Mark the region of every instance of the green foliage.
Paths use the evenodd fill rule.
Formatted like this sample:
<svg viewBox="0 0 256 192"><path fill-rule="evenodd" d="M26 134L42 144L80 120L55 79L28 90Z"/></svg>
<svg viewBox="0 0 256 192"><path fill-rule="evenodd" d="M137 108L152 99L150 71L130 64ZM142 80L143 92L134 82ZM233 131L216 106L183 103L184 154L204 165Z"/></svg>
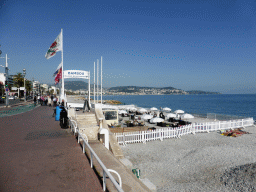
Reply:
<svg viewBox="0 0 256 192"><path fill-rule="evenodd" d="M14 75L13 82L14 80L14 86L17 87L23 87L24 85L24 75L23 77L22 73L17 73L17 75Z"/></svg>

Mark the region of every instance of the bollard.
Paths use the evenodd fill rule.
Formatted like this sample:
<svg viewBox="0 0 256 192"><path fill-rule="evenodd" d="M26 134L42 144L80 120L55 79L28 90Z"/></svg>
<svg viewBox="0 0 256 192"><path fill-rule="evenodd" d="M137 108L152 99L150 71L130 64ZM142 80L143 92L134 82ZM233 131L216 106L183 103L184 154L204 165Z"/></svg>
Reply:
<svg viewBox="0 0 256 192"><path fill-rule="evenodd" d="M137 178L140 178L140 169L136 168L137 176Z"/></svg>
<svg viewBox="0 0 256 192"><path fill-rule="evenodd" d="M134 173L136 177L139 178L140 178L140 171L137 167L136 169L132 169L133 175Z"/></svg>

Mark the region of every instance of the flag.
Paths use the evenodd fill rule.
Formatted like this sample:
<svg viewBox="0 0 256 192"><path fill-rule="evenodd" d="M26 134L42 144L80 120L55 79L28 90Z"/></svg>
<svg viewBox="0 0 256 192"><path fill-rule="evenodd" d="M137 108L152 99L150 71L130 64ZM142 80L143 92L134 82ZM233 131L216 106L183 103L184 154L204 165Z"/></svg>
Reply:
<svg viewBox="0 0 256 192"><path fill-rule="evenodd" d="M60 80L61 78L62 80L62 67L60 68L59 69L55 77L55 84L58 84Z"/></svg>
<svg viewBox="0 0 256 192"><path fill-rule="evenodd" d="M58 72L61 67L62 67L62 63L60 63L53 75L54 77Z"/></svg>
<svg viewBox="0 0 256 192"><path fill-rule="evenodd" d="M62 51L62 32L61 32L52 44L48 50L45 56L47 59L48 59L54 56L58 51Z"/></svg>

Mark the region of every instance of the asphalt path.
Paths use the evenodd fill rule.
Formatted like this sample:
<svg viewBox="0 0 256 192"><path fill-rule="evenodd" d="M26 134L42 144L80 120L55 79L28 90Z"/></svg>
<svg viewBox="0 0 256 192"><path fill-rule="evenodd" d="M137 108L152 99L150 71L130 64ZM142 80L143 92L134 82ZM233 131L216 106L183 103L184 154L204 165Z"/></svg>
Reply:
<svg viewBox="0 0 256 192"><path fill-rule="evenodd" d="M70 133L69 129L61 129L58 121L57 121L52 117L53 107L39 106L29 111L18 114L4 117L0 117L0 192L11 191L36 191L40 192L51 191L102 191L101 183L94 171L90 168L90 164L87 158L82 152L81 146L77 142L76 138Z"/></svg>

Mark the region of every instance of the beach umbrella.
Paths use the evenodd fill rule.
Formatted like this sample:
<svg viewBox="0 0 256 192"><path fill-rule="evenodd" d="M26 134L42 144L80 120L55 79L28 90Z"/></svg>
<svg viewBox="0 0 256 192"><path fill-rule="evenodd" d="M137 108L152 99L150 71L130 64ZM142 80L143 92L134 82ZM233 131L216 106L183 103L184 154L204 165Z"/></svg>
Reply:
<svg viewBox="0 0 256 192"><path fill-rule="evenodd" d="M127 114L127 111L123 110L121 110L117 112L119 113L117 114Z"/></svg>
<svg viewBox="0 0 256 192"><path fill-rule="evenodd" d="M176 114L172 113L169 113L165 116L168 118L176 118Z"/></svg>
<svg viewBox="0 0 256 192"><path fill-rule="evenodd" d="M164 106L163 111L171 111L171 109L167 107L165 107Z"/></svg>
<svg viewBox="0 0 256 192"><path fill-rule="evenodd" d="M128 108L128 110L133 112L137 111L137 108L133 107L129 107L131 108Z"/></svg>
<svg viewBox="0 0 256 192"><path fill-rule="evenodd" d="M154 107L150 108L151 111L157 111L158 109Z"/></svg>
<svg viewBox="0 0 256 192"><path fill-rule="evenodd" d="M157 117L150 119L150 123L157 123L165 121L164 120L164 119Z"/></svg>
<svg viewBox="0 0 256 192"><path fill-rule="evenodd" d="M194 116L190 114L185 114L181 116L183 119L189 119L194 118Z"/></svg>
<svg viewBox="0 0 256 192"><path fill-rule="evenodd" d="M148 119L152 119L154 117L152 115L144 114L145 115L141 116L141 119L148 120Z"/></svg>
<svg viewBox="0 0 256 192"><path fill-rule="evenodd" d="M102 108L105 109L109 109L118 110L118 107L117 106L109 105L103 105Z"/></svg>
<svg viewBox="0 0 256 192"><path fill-rule="evenodd" d="M174 113L179 114L183 114L185 112L182 110L177 110L175 111L174 112Z"/></svg>
<svg viewBox="0 0 256 192"><path fill-rule="evenodd" d="M148 111L144 108L141 108L137 111L141 113L147 112Z"/></svg>

